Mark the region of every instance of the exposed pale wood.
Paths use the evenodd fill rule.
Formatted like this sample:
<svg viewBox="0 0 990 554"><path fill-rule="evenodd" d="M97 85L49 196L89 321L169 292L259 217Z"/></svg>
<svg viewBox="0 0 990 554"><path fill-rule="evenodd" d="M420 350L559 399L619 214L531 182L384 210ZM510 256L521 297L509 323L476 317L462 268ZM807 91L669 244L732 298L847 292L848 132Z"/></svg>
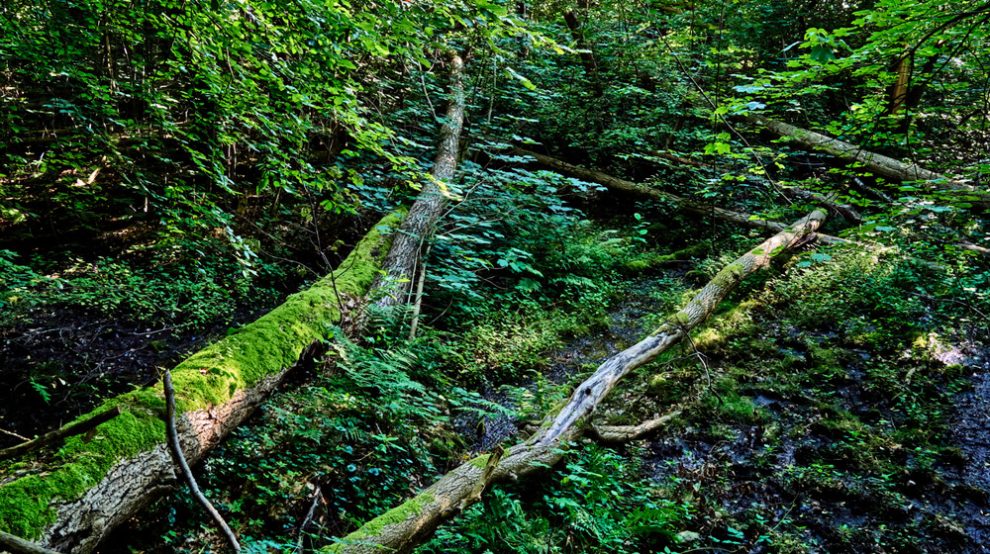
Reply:
<svg viewBox="0 0 990 554"><path fill-rule="evenodd" d="M0 552L9 552L12 554L61 554L57 551L53 550L44 547L38 544L24 539L0 530Z"/></svg>
<svg viewBox="0 0 990 554"><path fill-rule="evenodd" d="M0 487L25 488L30 492L38 483L37 498L52 509L52 521L32 531L42 546L61 551L85 554L96 549L102 539L159 495L174 488L178 478L162 431L161 440L136 453L123 453L108 462L108 469L72 478L87 478L86 490L78 496L61 496L31 477L39 473L63 479L64 468L95 454L84 450L66 457L55 457L32 466L30 471L4 480ZM177 418L176 424L183 451L191 465L199 460L251 414L254 410L283 380L298 359L312 356L313 346L322 340L322 328L312 324L316 320L331 317L340 322L337 302L324 293L328 284L324 281L305 291L289 297L283 305L189 359L180 366L187 376L205 374L206 369L198 369L199 355L205 352L210 364L222 363L224 349L230 349L232 357L241 352L245 341L261 341L258 346L270 352L281 352L293 361L282 367L266 368L266 373L251 384L232 391L226 400L186 411ZM368 276L354 278L341 293L347 297L348 310L356 306L354 298L366 292L388 244L379 227L388 225L397 218L390 214L371 230L337 271L339 275L363 274ZM143 428L157 415L151 396L135 391L109 401L123 407L120 417L128 417ZM109 424L93 428L102 444L126 444L130 426L106 430ZM0 494L0 515L15 517L22 506L9 504L17 495ZM299 327L275 324L304 305L309 311L305 321L298 321ZM179 402L187 401L190 397L179 387ZM266 342L269 338L282 340L273 345ZM272 331L286 335L271 336Z"/></svg>
<svg viewBox="0 0 990 554"><path fill-rule="evenodd" d="M413 498L369 522L324 551L357 553L408 552L432 534L441 523L459 513L479 499L481 490L492 481L518 479L559 462L567 444L585 433L590 415L622 378L677 343L712 314L716 307L744 277L769 265L772 258L802 242L818 228L826 217L824 212L815 210L723 268L691 301L656 330L636 344L610 357L574 391L565 405L555 414L548 416L540 430L526 441L510 448L499 461L496 454L479 456L448 473ZM663 424L652 421L647 427Z"/></svg>
<svg viewBox="0 0 990 554"><path fill-rule="evenodd" d="M662 429L671 421L679 417L682 412L677 410L643 422L637 425L619 426L600 426L594 425L590 426L588 433L594 440L609 444L620 444L641 439Z"/></svg>
<svg viewBox="0 0 990 554"><path fill-rule="evenodd" d="M166 369L163 376L163 386L166 403L166 422L168 447L175 462L179 467L183 477L192 494L197 501L207 512L234 552L239 553L241 549L238 539L225 520L205 495L201 491L183 452L175 421L176 416L175 399L175 394L170 371Z"/></svg>
<svg viewBox="0 0 990 554"><path fill-rule="evenodd" d="M913 162L902 161L880 154L865 150L860 147L829 136L761 116L750 116L749 120L782 137L788 137L804 147L822 151L844 160L862 163L864 168L878 175L897 181L934 181L929 186L934 190L946 190L960 193L961 199L983 203L990 202L990 192L958 182L955 178L929 170Z"/></svg>
<svg viewBox="0 0 990 554"><path fill-rule="evenodd" d="M990 248L985 247L966 241L962 241L964 242L959 243L960 248L971 251L990 256Z"/></svg>

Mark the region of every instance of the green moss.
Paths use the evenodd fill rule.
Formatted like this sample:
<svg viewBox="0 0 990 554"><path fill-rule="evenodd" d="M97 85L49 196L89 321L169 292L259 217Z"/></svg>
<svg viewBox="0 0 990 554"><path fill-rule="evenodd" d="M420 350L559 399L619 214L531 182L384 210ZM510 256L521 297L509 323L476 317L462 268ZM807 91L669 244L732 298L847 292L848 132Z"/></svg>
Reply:
<svg viewBox="0 0 990 554"><path fill-rule="evenodd" d="M402 214L395 213L387 216L356 246L340 268L305 291L292 295L281 305L234 334L192 355L172 370L179 412L184 412L226 402L238 391L252 386L296 362L303 349L313 342L325 338L328 331L340 318L334 284L342 295L363 296L378 272L388 242L381 230L396 225ZM84 419L115 406L124 408L121 415L99 426L92 437L72 437L65 442L46 466L32 469L30 474L11 479L0 487L0 529L30 539L37 539L56 518L55 504L75 500L100 481L116 463L164 442L165 434L161 416L165 402L157 387L141 389L110 399L94 411L79 418ZM9 475L14 465L3 471Z"/></svg>
<svg viewBox="0 0 990 554"><path fill-rule="evenodd" d="M730 337L741 338L752 334L756 329L756 325L753 320L753 311L760 303L751 299L736 304L722 303L728 306L719 310L712 319L694 338L695 347L704 351L722 346Z"/></svg>
<svg viewBox="0 0 990 554"><path fill-rule="evenodd" d="M407 501L364 524L357 530L341 539L339 543L323 548L320 552L329 553L342 552L349 546L364 543L377 536L388 526L400 523L420 514L424 507L435 501L432 492L424 491ZM478 459L486 457L479 456Z"/></svg>
<svg viewBox="0 0 990 554"><path fill-rule="evenodd" d="M483 454L471 459L468 463L480 469L484 469L487 465L490 458L490 454Z"/></svg>
<svg viewBox="0 0 990 554"><path fill-rule="evenodd" d="M659 254L651 252L643 253L626 261L623 265L624 269L631 272L640 272L652 269L674 261L685 260L704 254L711 246L710 242L706 240L702 240L692 244L686 248L667 254Z"/></svg>

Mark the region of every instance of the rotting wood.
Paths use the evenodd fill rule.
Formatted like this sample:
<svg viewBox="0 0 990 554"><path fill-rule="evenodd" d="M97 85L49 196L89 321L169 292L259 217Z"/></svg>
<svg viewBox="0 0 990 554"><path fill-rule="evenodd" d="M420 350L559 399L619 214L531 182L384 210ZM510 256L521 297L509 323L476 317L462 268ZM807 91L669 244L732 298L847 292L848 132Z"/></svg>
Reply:
<svg viewBox="0 0 990 554"><path fill-rule="evenodd" d="M610 189L651 198L665 202L669 202L686 211L707 217L712 217L731 223L753 228L771 230L777 232L785 230L787 225L779 222L760 218L742 212L738 212L701 203L670 193L610 175L600 171L588 169L542 154L519 148L514 148L515 153L533 158L542 165L585 181L599 183ZM816 232L813 237L824 244L854 244L865 248L876 249L876 246Z"/></svg>
<svg viewBox="0 0 990 554"><path fill-rule="evenodd" d="M177 485L176 473L165 442L165 426L161 418L165 403L160 389L146 387L112 398L79 421L118 407L120 415L92 429L93 439L69 436L52 456L34 461L28 470L5 475L0 488L0 528L55 550L86 554L96 548L100 541L154 498ZM343 294L349 305L366 294L379 270L389 237L383 230L397 224L399 215L391 213L374 226L332 275L337 287L331 286L331 276L325 277L308 289L290 296L283 304L234 333L190 356L172 370L180 413L176 421L181 444L189 462L194 464L251 414L300 360L314 351L312 346L325 339L332 327L342 323L337 293Z"/></svg>
<svg viewBox="0 0 990 554"><path fill-rule="evenodd" d="M170 371L166 369L163 376L163 389L166 401L166 412L167 442L172 456L193 496L207 512L234 552L239 553L241 549L238 539L226 521L200 489L183 452L175 422L176 411L175 402L175 394Z"/></svg>
<svg viewBox="0 0 990 554"><path fill-rule="evenodd" d="M802 200L825 207L852 223L858 224L862 222L862 217L855 208L849 205L836 203L824 195L810 190L792 186L787 186L780 189L783 194L789 198ZM671 152L663 151L652 151L650 155L683 165L687 165L695 168L715 170L712 165L681 156Z"/></svg>
<svg viewBox="0 0 990 554"><path fill-rule="evenodd" d="M30 541L0 530L0 552L8 552L12 554L60 554L59 552L49 549Z"/></svg>
<svg viewBox="0 0 990 554"><path fill-rule="evenodd" d="M560 460L568 443L582 436L587 430L590 415L622 378L676 344L711 315L717 306L743 278L767 266L774 257L791 249L816 231L826 217L825 211L815 210L727 265L683 308L671 317L655 331L637 343L607 359L595 372L576 388L565 405L556 413L547 417L543 426L527 440L509 448L496 464L491 461L498 453L481 455L457 467L411 499L370 521L323 551L357 553L408 552L431 535L441 523L461 512L479 499L475 492L490 482L518 479L551 466Z"/></svg>
<svg viewBox="0 0 990 554"><path fill-rule="evenodd" d="M709 216L748 227L773 230L779 232L787 227L783 223L765 220L745 213L733 211L704 204L680 196L626 180L595 170L580 167L547 155L519 148L515 148L518 154L531 157L542 165L589 182L596 182L611 189L635 194L673 203L681 209L704 216Z"/></svg>

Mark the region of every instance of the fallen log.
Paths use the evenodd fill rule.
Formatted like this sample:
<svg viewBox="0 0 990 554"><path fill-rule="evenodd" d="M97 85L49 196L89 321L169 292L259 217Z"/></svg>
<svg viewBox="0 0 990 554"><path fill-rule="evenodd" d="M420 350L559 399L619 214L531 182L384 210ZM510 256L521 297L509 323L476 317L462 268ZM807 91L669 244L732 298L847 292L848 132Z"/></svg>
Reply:
<svg viewBox="0 0 990 554"><path fill-rule="evenodd" d="M825 212L815 210L723 268L689 303L643 340L609 358L588 378L576 388L565 405L556 413L547 417L543 426L529 439L512 447L501 456L485 454L464 463L409 500L372 520L323 551L356 553L407 552L433 533L440 524L480 499L481 492L489 483L509 479L517 479L551 466L561 459L566 445L587 431L589 416L622 378L676 344L711 315L717 306L744 277L769 265L772 258L802 242L819 227L825 218Z"/></svg>
<svg viewBox="0 0 990 554"><path fill-rule="evenodd" d="M455 171L464 110L463 63L459 55L451 54L451 100L441 132L432 178L400 224L401 211L385 217L365 236L339 268L307 290L290 297L284 304L228 337L188 358L173 370L178 411L176 424L179 444L189 464L194 464L241 422L273 391L305 352L311 351L345 316L345 300L356 308L361 298L381 298L387 306L402 300L402 295L390 294L391 284L413 274L421 246L443 208L444 194L439 184L452 178ZM165 438L167 433L161 417L166 404L161 391L148 387L106 401L102 407L70 424L67 429L95 419L93 415L118 410L123 412L112 421L97 424L92 441L73 436L50 458L21 471L18 463L0 470L0 530L40 541L41 545L68 552L90 552L115 527L129 518L162 491L173 488L178 478Z"/></svg>
<svg viewBox="0 0 990 554"><path fill-rule="evenodd" d="M771 230L777 232L787 229L787 225L776 221L762 219L752 215L716 207L698 202L644 185L625 180L599 171L583 168L563 161L553 157L519 148L514 148L515 152L521 155L532 157L540 164L565 174L568 174L585 181L599 183L610 189L664 201L671 202L682 209L700 215L713 217L728 222L753 228ZM873 249L873 245L864 244L834 236L815 232L814 238L822 243L831 244L854 244Z"/></svg>
<svg viewBox="0 0 990 554"><path fill-rule="evenodd" d="M789 186L780 189L783 194L789 198L802 200L826 207L831 211L852 223L858 224L862 222L862 216L851 206L843 204L837 204L822 194L801 188ZM665 151L653 151L649 154L682 165L686 165L701 169L716 170L712 165L687 158Z"/></svg>
<svg viewBox="0 0 990 554"><path fill-rule="evenodd" d="M397 230L383 265L383 273L376 281L374 288L383 292L375 303L381 307L392 306L404 301L407 284L411 283L420 254L444 208L446 195L441 186L454 178L459 152L459 140L463 127L465 104L463 77L464 66L462 58L455 51L449 54L450 76L449 99L444 122L441 127L436 156L430 173L431 179L425 184Z"/></svg>
<svg viewBox="0 0 990 554"><path fill-rule="evenodd" d="M954 178L926 169L915 163L902 161L880 154L868 151L857 146L826 135L760 116L749 116L750 121L782 137L788 138L807 148L822 151L844 160L863 164L864 168L875 174L897 181L932 181L932 187L936 190L940 189L962 194L957 200L984 203L990 202L990 193L959 182Z"/></svg>
<svg viewBox="0 0 990 554"><path fill-rule="evenodd" d="M658 190L654 188L615 177L599 171L580 167L550 156L522 149L516 147L515 152L533 158L542 165L589 182L596 182L611 189L635 194L673 203L681 209L704 216L711 216L726 221L749 227L779 231L784 230L787 226L781 223L762 219L745 213L728 210L701 203L670 193Z"/></svg>
<svg viewBox="0 0 990 554"><path fill-rule="evenodd" d="M90 430L91 436L68 436L57 450L6 462L0 469L0 529L58 551L86 553L92 551L107 534L158 495L177 484L176 471L165 442L164 399L159 387L146 387L112 398L67 426L73 426L118 408L122 413ZM282 305L227 337L190 356L172 370L177 392L179 438L190 463L195 463L247 417L274 390L304 352L327 337L333 326L341 324L341 300L363 298L378 273L389 238L382 229L399 223L396 213L382 219L360 242L338 269L303 292L291 295Z"/></svg>

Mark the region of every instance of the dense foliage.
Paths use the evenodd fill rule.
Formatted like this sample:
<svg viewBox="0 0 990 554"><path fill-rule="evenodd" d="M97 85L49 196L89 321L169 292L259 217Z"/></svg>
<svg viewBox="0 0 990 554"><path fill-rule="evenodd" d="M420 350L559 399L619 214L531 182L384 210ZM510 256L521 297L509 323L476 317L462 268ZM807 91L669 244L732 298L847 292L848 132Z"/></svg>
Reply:
<svg viewBox="0 0 990 554"><path fill-rule="evenodd" d="M533 3L500 0L230 1L11 0L0 6L0 361L2 446L56 426L122 391L157 381L157 370L248 322L335 267L381 215L410 202L426 184L447 95L450 50L466 60L467 114L456 179L442 183L445 210L421 250L422 306L364 311L360 336L348 336L353 320L331 330L322 355L296 372L260 411L196 469L202 485L252 553L324 547L422 489L469 457L525 437L605 358L654 329L721 268L760 241L765 232L682 210L678 202L630 194L543 169L513 147L537 150L712 207L790 223L818 204L832 207L825 232L848 240L808 244L766 273L747 280L683 346L635 372L594 415L600 421L631 425L677 408L682 414L655 436L619 446L581 440L539 480L498 485L424 541L419 552L973 552L990 534L985 416L990 350L990 232L980 196L990 178L990 5L984 1L718 2L567 0ZM219 536L186 490L156 503L107 542L106 551L196 551L222 548ZM769 117L940 173L935 180L900 179L768 132L753 116Z"/></svg>

